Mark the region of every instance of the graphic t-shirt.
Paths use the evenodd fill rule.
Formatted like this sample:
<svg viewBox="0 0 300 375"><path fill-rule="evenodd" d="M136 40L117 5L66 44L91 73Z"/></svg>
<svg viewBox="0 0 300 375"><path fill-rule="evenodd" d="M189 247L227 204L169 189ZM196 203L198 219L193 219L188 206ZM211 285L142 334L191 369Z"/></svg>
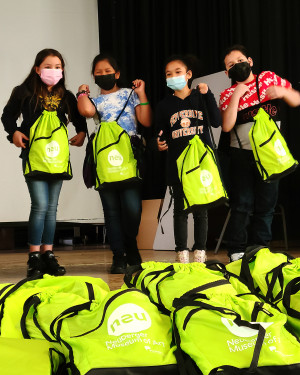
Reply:
<svg viewBox="0 0 300 375"><path fill-rule="evenodd" d="M101 95L97 97L92 99L101 117L101 121L108 122L115 121L122 110L132 90L127 88L122 88L117 91L109 94ZM135 135L137 132L137 125L135 113L135 107L140 104L140 100L135 92L133 92L126 107L118 121L118 124L130 135ZM97 115L94 118L96 124L99 123Z"/></svg>
<svg viewBox="0 0 300 375"><path fill-rule="evenodd" d="M61 99L61 97L57 95L53 95L50 93L45 97L40 96L40 100L43 108L48 111L56 111L60 103Z"/></svg>
<svg viewBox="0 0 300 375"><path fill-rule="evenodd" d="M279 86L287 88L291 87L290 82L278 76L274 72L268 71L264 71L258 75L260 102L257 94L256 79L257 75L251 82L245 84L249 87L249 93L240 98L238 109L237 121L236 122L235 127L243 149L251 150L250 140L248 134L253 123L253 118L257 113L259 108L262 107L274 120L278 120L279 110L278 100L271 100L267 97L266 92L267 88L274 86ZM237 83L221 93L220 98L220 107L221 111L225 111L230 103L231 97L237 85ZM231 138L230 147L240 147L234 130L231 130L230 136Z"/></svg>
<svg viewBox="0 0 300 375"><path fill-rule="evenodd" d="M173 95L169 95L160 102L158 104L156 108L156 119L155 117L156 135L162 130L161 140L166 140L168 145L167 158L167 185L173 185L179 183L176 161L189 142L195 135L199 135L200 139L205 143L212 147L208 126L208 121L206 111L204 107L204 100L206 105L211 124L214 128L221 125L221 116L214 97L210 89L207 94L201 96L198 90L192 90L190 95L183 99Z"/></svg>

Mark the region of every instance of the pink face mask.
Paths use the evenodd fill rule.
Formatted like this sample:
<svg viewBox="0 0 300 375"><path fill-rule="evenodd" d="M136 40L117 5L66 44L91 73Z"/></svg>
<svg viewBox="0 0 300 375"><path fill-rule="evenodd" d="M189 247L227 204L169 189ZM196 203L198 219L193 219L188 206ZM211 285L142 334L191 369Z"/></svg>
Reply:
<svg viewBox="0 0 300 375"><path fill-rule="evenodd" d="M53 86L56 85L63 76L62 73L62 69L41 69L40 79L47 85L49 86Z"/></svg>

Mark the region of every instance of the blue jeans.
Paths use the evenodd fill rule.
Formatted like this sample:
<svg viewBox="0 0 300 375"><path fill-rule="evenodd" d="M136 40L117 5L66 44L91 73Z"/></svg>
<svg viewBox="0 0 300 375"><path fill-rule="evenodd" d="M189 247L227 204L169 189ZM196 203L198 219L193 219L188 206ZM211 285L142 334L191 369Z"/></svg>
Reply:
<svg viewBox="0 0 300 375"><path fill-rule="evenodd" d="M278 195L278 181L270 183L264 182L258 171L253 154L252 150L243 150L236 148L231 148L230 171L231 176L230 197L230 203L231 213L224 239L226 243L229 254L239 252L244 252L247 246L256 245L268 246L272 238L271 226Z"/></svg>
<svg viewBox="0 0 300 375"><path fill-rule="evenodd" d="M29 228L28 230L29 244L38 246L42 244L48 245L52 245L53 243L56 225L56 216L58 201L63 181L61 180L55 180L51 181L30 179L31 178L25 178L31 198L31 210L29 218Z"/></svg>
<svg viewBox="0 0 300 375"><path fill-rule="evenodd" d="M127 258L131 258L133 263L136 261L138 262L140 258L136 238L138 233L141 217L142 208L141 201L141 194L139 186L130 186L132 187L109 188L105 188L99 191L104 213L105 221L111 249L115 257L122 257L126 254Z"/></svg>
<svg viewBox="0 0 300 375"><path fill-rule="evenodd" d="M175 245L175 251L187 250L187 235L188 231L187 226L188 214L184 210L184 199L182 187L180 184L172 185L174 204L173 218ZM206 248L208 225L207 209L203 209L203 210L193 213L194 225L194 244L192 250L198 249L199 250L205 250Z"/></svg>

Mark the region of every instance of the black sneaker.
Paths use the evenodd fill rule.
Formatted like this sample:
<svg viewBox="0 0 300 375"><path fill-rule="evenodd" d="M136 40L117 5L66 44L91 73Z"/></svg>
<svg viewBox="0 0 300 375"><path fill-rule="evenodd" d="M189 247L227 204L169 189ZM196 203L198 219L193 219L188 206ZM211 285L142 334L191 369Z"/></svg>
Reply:
<svg viewBox="0 0 300 375"><path fill-rule="evenodd" d="M30 252L29 254L29 258L27 264L27 277L37 277L42 276L45 270L45 265L42 259L40 252Z"/></svg>
<svg viewBox="0 0 300 375"><path fill-rule="evenodd" d="M138 251L133 254L130 253L126 254L126 260L128 264L128 265L133 266L137 266L141 265L142 261L142 259Z"/></svg>
<svg viewBox="0 0 300 375"><path fill-rule="evenodd" d="M125 274L126 272L126 259L124 256L120 257L113 256L113 262L110 271L111 274Z"/></svg>
<svg viewBox="0 0 300 375"><path fill-rule="evenodd" d="M66 269L62 266L60 266L53 252L49 250L42 254L42 258L45 264L45 273L55 276L61 276L65 274L66 273Z"/></svg>

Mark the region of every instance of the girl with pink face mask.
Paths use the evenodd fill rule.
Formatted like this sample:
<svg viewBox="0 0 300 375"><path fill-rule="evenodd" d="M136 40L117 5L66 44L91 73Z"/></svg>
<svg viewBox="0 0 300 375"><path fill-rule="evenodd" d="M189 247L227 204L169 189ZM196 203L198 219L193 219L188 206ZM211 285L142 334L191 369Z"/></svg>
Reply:
<svg viewBox="0 0 300 375"><path fill-rule="evenodd" d="M66 133L64 142L69 143L73 146L82 146L86 133L86 120L78 113L76 97L66 89L64 75L64 60L58 51L51 49L44 49L37 54L34 64L28 76L20 86L15 87L1 117L5 130L8 134L8 140L16 146L21 148L21 157L23 161L23 169L31 200L31 209L28 226L29 258L27 264L27 277L39 276L45 273L58 276L66 273L65 267L59 265L53 252L53 245L56 223L56 214L58 202L63 180L70 179L73 175L66 176L62 173L53 174L44 172L30 174L26 172L26 167L29 163L29 152L33 143L32 129L37 129L39 119L47 116L50 125L56 121L63 129L71 120L78 134L68 141ZM17 125L17 120L22 114L22 122L19 128ZM54 156L50 154L49 159Z"/></svg>

